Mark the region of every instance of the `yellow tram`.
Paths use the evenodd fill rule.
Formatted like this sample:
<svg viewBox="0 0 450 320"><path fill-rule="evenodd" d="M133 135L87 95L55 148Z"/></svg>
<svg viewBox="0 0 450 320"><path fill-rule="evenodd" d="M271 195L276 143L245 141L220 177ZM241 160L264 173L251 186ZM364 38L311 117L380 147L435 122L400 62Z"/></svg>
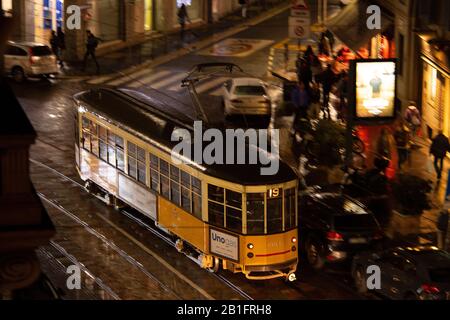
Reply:
<svg viewBox="0 0 450 320"><path fill-rule="evenodd" d="M153 220L156 226L174 237L177 249L191 255L202 268L217 271L220 266L235 273L241 272L249 279L268 279L280 277L293 281L298 261L297 246L297 178L294 172L280 160L278 173L270 176L259 175L259 165L200 165L194 162L173 163L171 155L171 133L176 128L191 129L193 119L178 113L169 106L154 98L131 90L105 88L82 92L74 96L76 104L75 122L76 140L75 145L77 169L87 188L99 190L108 204L118 206L125 204L132 207Z"/></svg>

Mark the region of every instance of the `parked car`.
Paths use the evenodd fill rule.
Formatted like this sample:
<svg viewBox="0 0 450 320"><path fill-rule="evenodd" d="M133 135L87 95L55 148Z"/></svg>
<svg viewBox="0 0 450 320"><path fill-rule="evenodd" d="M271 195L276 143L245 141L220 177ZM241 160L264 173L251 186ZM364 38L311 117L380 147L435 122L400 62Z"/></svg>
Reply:
<svg viewBox="0 0 450 320"><path fill-rule="evenodd" d="M368 292L367 281L368 274L367 267L373 265L380 267L380 289L373 289L377 292L392 299L450 300L450 254L435 247L425 246L417 246L415 247L401 247L393 248L380 252L375 251L364 253L355 257L352 263L352 274L357 290L362 293Z"/></svg>
<svg viewBox="0 0 450 320"><path fill-rule="evenodd" d="M37 77L53 75L57 74L59 70L57 63L57 59L50 48L43 44L31 42L15 42L9 41L4 56L4 62L5 72L11 75L16 82L22 82L28 77Z"/></svg>
<svg viewBox="0 0 450 320"><path fill-rule="evenodd" d="M323 193L307 191L300 195L299 204L299 238L301 242L300 246L305 252L308 263L315 269L319 269L323 268L325 264L348 261L357 253L382 245L383 233L379 224L373 214L362 204L353 198L337 193Z"/></svg>
<svg viewBox="0 0 450 320"><path fill-rule="evenodd" d="M224 113L227 118L233 115L250 115L270 117L271 115L271 102L266 85L262 80L255 78L233 78L224 83L223 90L223 97Z"/></svg>

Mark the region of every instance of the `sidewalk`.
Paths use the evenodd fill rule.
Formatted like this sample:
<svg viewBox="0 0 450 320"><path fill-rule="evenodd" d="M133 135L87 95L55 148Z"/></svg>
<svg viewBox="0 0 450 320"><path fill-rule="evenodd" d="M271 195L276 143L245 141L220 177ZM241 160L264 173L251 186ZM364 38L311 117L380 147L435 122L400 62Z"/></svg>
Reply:
<svg viewBox="0 0 450 320"><path fill-rule="evenodd" d="M282 1L277 3L267 1L267 10L264 10L262 6L253 5L248 12L248 18L242 18L240 9L212 24L203 24L190 29L189 23L186 28L184 41L181 40L179 29L165 33L157 32L152 33L146 36L146 41L137 45L96 56L100 66L100 75L106 75L147 62L152 61L157 58L184 49L188 52L198 49L197 43L200 43L208 39L214 40L217 35L225 32L229 29L243 27L256 23L261 17L273 15L283 8L287 8L286 1ZM83 61L69 62L64 62L64 68L58 78L65 78L89 76L96 75L96 70L94 62L89 57L85 73L81 70L83 65Z"/></svg>
<svg viewBox="0 0 450 320"><path fill-rule="evenodd" d="M421 218L421 230L418 239L419 243L437 245L436 232L436 224L440 212L443 206L448 177L447 173L450 168L450 162L448 158L444 161L444 167L441 181L437 183L437 176L433 168L431 172L428 170L430 140L421 137L417 137L413 140L416 146L411 150L409 163L405 164L403 172L413 174L433 182L433 190L430 195L432 202L431 209L424 212Z"/></svg>

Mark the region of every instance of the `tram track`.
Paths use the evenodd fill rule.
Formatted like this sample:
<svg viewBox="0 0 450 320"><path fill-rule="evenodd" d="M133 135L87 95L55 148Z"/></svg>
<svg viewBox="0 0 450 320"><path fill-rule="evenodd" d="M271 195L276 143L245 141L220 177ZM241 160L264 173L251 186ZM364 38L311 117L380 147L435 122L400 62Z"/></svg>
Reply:
<svg viewBox="0 0 450 320"><path fill-rule="evenodd" d="M79 267L82 272L88 277L109 297L113 300L121 300L118 294L113 291L110 287L106 285L102 279L96 276L84 265L77 260L74 256L70 254L60 245L54 241L50 239L50 248L39 247L38 254L45 256L45 258L56 262L59 269L65 274L67 269L70 266L60 261L64 258L71 263L69 265L75 265ZM60 254L60 258L56 257L49 249L51 248Z"/></svg>
<svg viewBox="0 0 450 320"><path fill-rule="evenodd" d="M67 215L78 223L87 228L98 237L107 244L108 240L102 235L93 229L85 222L72 213L68 211L60 205L54 202L41 193L38 193L39 197ZM175 248L175 243L168 237L125 210L119 210L119 212L127 217L171 246ZM143 250L154 257L158 257L158 262L163 262L163 258L162 258L136 239L117 226L110 220L102 215L95 213L97 217L105 221L132 241ZM30 162L47 170L67 181L75 185L85 191L84 187L81 183L53 168L37 160L30 158ZM238 286L234 284L223 276L215 273L210 274L233 291L246 300L253 300L253 298ZM208 300L214 300L214 298L204 290L183 275L182 275L167 263L164 261L167 267L177 275L182 280L195 289ZM110 243L112 247L127 255L125 252L112 243ZM128 256L138 264L136 267L143 268L141 264L136 262L133 258ZM158 281L155 276L151 276ZM48 144L42 141L40 142Z"/></svg>
<svg viewBox="0 0 450 320"><path fill-rule="evenodd" d="M179 299L182 299L178 294L169 288L156 277L143 267L142 265L112 242L110 241L103 235L91 227L90 227L88 223L77 217L74 213L70 212L63 207L47 197L41 193L38 192L38 196L45 202L57 209L64 214L76 222L84 227L89 233L93 235L100 240L106 245L112 249L133 266L137 268L142 272L150 279L158 283L165 291L169 292ZM53 241L50 241L51 245L61 252L66 252L63 254L68 255L64 248L57 244ZM79 265L74 257L68 259L71 259L73 263Z"/></svg>

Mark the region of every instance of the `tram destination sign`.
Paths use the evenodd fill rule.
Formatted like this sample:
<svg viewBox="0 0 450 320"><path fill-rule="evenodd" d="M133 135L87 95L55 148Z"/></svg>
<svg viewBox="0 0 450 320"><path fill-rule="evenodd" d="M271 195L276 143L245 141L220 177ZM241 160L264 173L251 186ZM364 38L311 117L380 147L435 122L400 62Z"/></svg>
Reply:
<svg viewBox="0 0 450 320"><path fill-rule="evenodd" d="M213 228L210 228L210 252L217 255L237 262L239 259L239 237L234 235L217 230Z"/></svg>

